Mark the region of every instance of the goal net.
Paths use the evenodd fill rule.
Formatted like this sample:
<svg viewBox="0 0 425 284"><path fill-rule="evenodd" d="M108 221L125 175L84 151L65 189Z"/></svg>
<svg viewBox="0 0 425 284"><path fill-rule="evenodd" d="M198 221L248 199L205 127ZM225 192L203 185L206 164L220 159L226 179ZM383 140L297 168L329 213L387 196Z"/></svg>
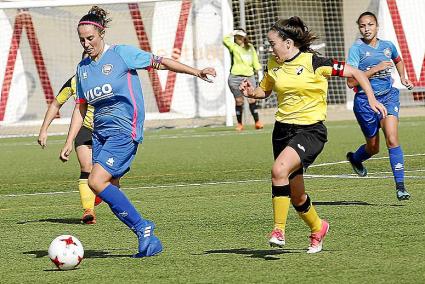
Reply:
<svg viewBox="0 0 425 284"><path fill-rule="evenodd" d="M75 73L76 66L81 59L82 48L79 41L76 29L79 19L88 12L92 5L97 4L108 12L112 20L106 32L106 42L110 44L129 44L158 55L176 59L183 63L200 69L211 66L215 67L217 74L214 84L209 84L192 76L157 70L139 72L145 99L146 123L147 127L168 127L183 126L187 127L210 124L224 124L226 108L225 90L227 86L224 74L222 36L223 11L221 1L200 0L196 1L183 0L169 1L111 1L66 1L44 1L0 2L0 85L1 89L0 106L0 136L37 134L47 108L64 83ZM66 132L74 104L71 100L62 107L53 127L55 132ZM230 13L230 6L226 5Z"/></svg>
<svg viewBox="0 0 425 284"><path fill-rule="evenodd" d="M272 24L279 18L287 18L296 15L302 18L313 32L317 34L319 38L312 47L320 52L322 56L344 60L348 55L348 50L355 40L360 37L356 23L357 17L364 11L374 12L378 17L380 27L378 36L383 39L390 40L395 44L406 65L407 76L417 87L412 91L407 90L400 82L398 75L394 69L393 75L394 81L394 86L401 89L401 103L402 107L411 106L425 106L425 61L424 57L425 43L425 34L421 31L425 26L425 19L422 14L425 9L425 0L366 0L356 1L346 0L342 1L334 0L325 1L321 0L246 0L242 1L232 0L232 7L234 18L234 27L246 27L247 32L259 52L261 62L264 66L270 53L266 35ZM343 78L333 78L329 83L328 103L332 105L340 105L351 109L354 95L353 91L347 88ZM275 107L276 99L272 97L263 103L263 107Z"/></svg>

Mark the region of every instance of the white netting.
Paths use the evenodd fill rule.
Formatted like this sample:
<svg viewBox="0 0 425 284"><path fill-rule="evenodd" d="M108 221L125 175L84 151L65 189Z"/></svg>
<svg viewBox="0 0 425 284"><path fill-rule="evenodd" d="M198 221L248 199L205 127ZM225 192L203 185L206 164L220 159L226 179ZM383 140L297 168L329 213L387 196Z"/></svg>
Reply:
<svg viewBox="0 0 425 284"><path fill-rule="evenodd" d="M191 126L197 124L225 124L225 87L222 39L222 20L221 1L200 0L196 1L182 0L180 1L136 1L136 3L101 4L100 6L109 12L112 21L106 33L106 42L110 44L130 44L161 56L172 57L186 64L200 68L211 66L216 68L218 75L213 85L190 76L166 71L139 71L145 98L146 119L157 126L174 126L178 125ZM49 104L65 81L75 73L75 68L81 58L82 49L75 29L80 18L87 13L92 5L76 6L58 6L17 9L0 9L0 85L1 89L0 106L0 136L10 134L28 134L37 133L37 129ZM60 113L64 123L68 122L73 106L73 102L65 104Z"/></svg>
<svg viewBox="0 0 425 284"><path fill-rule="evenodd" d="M245 24L248 34L259 52L261 62L265 66L268 55L268 46L266 34L273 23L280 18L288 18L295 15L301 17L312 31L319 37L313 47L324 56L342 60L346 59L348 49L359 35L356 23L357 18L363 11L370 11L377 14L380 25L380 37L393 41L405 61L409 79L416 83L416 91L409 91L399 84L399 77L395 75L395 86L401 88L402 93L401 100L402 106L424 106L425 76L425 63L424 59L425 41L425 35L422 30L425 26L425 21L422 14L425 9L425 1L419 0L373 0L369 1L307 0L250 0L240 1L232 0L232 6L234 18L234 28L244 26L240 19L245 13ZM334 78L330 80L328 104L341 104L350 107L353 97L353 92L346 87L344 79ZM275 106L275 99L272 97L262 105L265 107ZM244 3L245 11L241 15L240 11L241 2Z"/></svg>

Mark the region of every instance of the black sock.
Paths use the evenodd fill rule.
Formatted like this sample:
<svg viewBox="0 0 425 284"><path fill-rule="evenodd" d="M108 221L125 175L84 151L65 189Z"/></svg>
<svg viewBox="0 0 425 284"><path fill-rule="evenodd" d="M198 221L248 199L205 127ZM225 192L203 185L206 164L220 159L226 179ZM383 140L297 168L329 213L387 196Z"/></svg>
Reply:
<svg viewBox="0 0 425 284"><path fill-rule="evenodd" d="M243 109L243 105L241 106L236 105L235 109L236 111L236 116L238 123L242 124L242 117Z"/></svg>
<svg viewBox="0 0 425 284"><path fill-rule="evenodd" d="M255 103L250 103L249 105L250 111L253 117L255 122L257 122L259 119L257 108L257 104Z"/></svg>

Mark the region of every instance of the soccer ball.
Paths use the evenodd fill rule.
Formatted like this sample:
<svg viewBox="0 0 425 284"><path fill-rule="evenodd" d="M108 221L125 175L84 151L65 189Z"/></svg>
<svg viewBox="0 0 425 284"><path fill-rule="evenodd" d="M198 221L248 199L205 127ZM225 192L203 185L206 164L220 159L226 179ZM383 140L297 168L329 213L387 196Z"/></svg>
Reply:
<svg viewBox="0 0 425 284"><path fill-rule="evenodd" d="M73 269L80 264L83 258L84 254L84 250L82 245L80 241L76 237L69 235L61 235L54 239L51 243L48 250L48 255L52 262L56 265L58 269L63 270L68 270Z"/></svg>

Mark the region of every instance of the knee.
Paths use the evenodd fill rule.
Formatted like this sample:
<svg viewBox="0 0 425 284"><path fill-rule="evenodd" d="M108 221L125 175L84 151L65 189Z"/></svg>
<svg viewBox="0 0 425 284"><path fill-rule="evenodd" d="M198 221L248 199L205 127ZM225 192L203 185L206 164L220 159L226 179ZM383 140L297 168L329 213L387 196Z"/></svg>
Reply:
<svg viewBox="0 0 425 284"><path fill-rule="evenodd" d="M102 182L99 178L92 174L90 174L88 178L88 184L89 186L95 193L99 193L105 188L107 183L103 181Z"/></svg>
<svg viewBox="0 0 425 284"><path fill-rule="evenodd" d="M275 163L272 168L271 174L272 176L272 182L277 182L283 179L285 179L285 180L289 178L289 171L284 165L279 163L280 164Z"/></svg>
<svg viewBox="0 0 425 284"><path fill-rule="evenodd" d="M390 136L389 135L386 139L387 147L390 148L394 148L399 146L399 143L397 137L394 135Z"/></svg>
<svg viewBox="0 0 425 284"><path fill-rule="evenodd" d="M237 97L236 99L235 97L235 102L236 106L242 106L244 105L244 101L243 97Z"/></svg>

